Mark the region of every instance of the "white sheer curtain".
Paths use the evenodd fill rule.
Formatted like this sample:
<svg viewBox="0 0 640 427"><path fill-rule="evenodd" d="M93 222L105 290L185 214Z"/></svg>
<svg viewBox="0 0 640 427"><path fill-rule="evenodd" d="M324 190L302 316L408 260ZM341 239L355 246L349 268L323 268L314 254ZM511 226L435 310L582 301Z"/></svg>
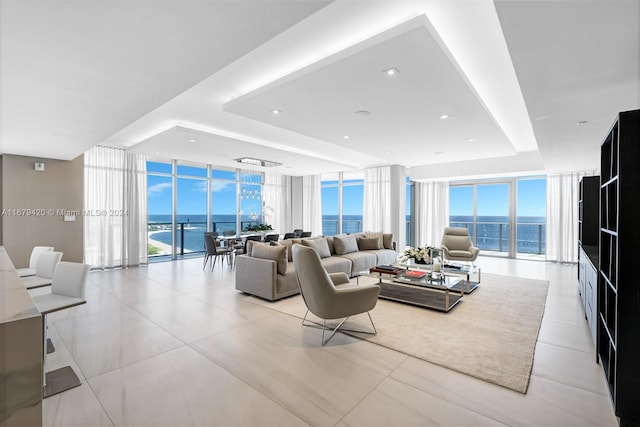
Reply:
<svg viewBox="0 0 640 427"><path fill-rule="evenodd" d="M303 229L306 231L311 231L312 235L322 234L322 216L321 193L321 176L318 175L303 176L303 207L302 211L303 221Z"/></svg>
<svg viewBox="0 0 640 427"><path fill-rule="evenodd" d="M578 250L577 246L578 236L578 214L579 182L582 177L592 175L592 172L573 172L551 175L547 175L547 213L546 236L546 257L547 261L568 262L578 262Z"/></svg>
<svg viewBox="0 0 640 427"><path fill-rule="evenodd" d="M147 263L147 230L146 162L144 156L126 152L122 150L105 147L95 147L85 153L84 203L86 214L84 218L84 261L94 267L105 268L133 266Z"/></svg>
<svg viewBox="0 0 640 427"><path fill-rule="evenodd" d="M415 236L415 245L419 247L426 246L432 246L439 247L443 232L445 227L449 226L449 183L446 181L431 181L429 182L415 182L414 190L415 192L415 216L414 220Z"/></svg>
<svg viewBox="0 0 640 427"><path fill-rule="evenodd" d="M387 232L391 232L391 173L389 165L382 167L368 168L364 170L363 224L364 231Z"/></svg>
<svg viewBox="0 0 640 427"><path fill-rule="evenodd" d="M285 177L281 175L273 173L265 173L265 179L263 189L263 222L272 226L274 230L280 233L284 233L288 229L286 209L286 189L287 187Z"/></svg>

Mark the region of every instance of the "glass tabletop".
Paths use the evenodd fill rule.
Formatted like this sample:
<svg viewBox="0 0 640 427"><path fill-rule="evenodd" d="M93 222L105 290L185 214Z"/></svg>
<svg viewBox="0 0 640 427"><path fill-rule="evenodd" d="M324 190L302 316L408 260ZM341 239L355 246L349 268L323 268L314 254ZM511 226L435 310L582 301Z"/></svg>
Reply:
<svg viewBox="0 0 640 427"><path fill-rule="evenodd" d="M455 264L450 264L446 263L440 265L440 270L445 273L458 274L463 275L467 275L476 273L479 268L478 266L474 266ZM401 268L408 269L414 269L426 271L430 272L433 271L433 264L421 264L415 263L399 262L401 263L394 264Z"/></svg>
<svg viewBox="0 0 640 427"><path fill-rule="evenodd" d="M398 283L400 283L414 286L425 287L435 289L447 289L453 287L461 281L461 277L450 276L442 274L432 274L431 272L416 270L407 270L397 274L397 276L391 280Z"/></svg>

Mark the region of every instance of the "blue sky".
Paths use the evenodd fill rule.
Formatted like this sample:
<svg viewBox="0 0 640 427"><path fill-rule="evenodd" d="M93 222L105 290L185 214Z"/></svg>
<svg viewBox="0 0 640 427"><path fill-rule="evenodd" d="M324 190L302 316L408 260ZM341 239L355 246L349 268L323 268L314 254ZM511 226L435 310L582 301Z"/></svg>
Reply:
<svg viewBox="0 0 640 427"><path fill-rule="evenodd" d="M517 181L517 200L516 207L518 216L529 216L544 217L546 213L546 179L529 179ZM484 184L477 186L477 216L509 216L509 184ZM450 190L450 216L473 216L473 186L462 186L458 187L452 186Z"/></svg>
<svg viewBox="0 0 640 427"><path fill-rule="evenodd" d="M207 194L206 181L183 178L178 178L178 215L206 215ZM148 215L169 215L171 211L171 178L162 176L148 175ZM212 180L212 215L234 215L236 211L236 184L232 182ZM260 198L255 199L241 200L241 209L244 215L260 214L262 203Z"/></svg>

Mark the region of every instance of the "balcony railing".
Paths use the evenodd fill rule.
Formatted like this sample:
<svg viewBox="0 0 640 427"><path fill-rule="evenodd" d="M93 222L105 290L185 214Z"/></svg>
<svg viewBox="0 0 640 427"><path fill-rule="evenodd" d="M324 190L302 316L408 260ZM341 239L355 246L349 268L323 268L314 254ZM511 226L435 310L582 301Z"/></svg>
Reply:
<svg viewBox="0 0 640 427"><path fill-rule="evenodd" d="M343 219L342 223L343 225L342 229L342 233L347 234L362 232L362 220L353 220ZM331 236L339 234L339 220L330 220L322 219L322 230L324 236Z"/></svg>
<svg viewBox="0 0 640 427"><path fill-rule="evenodd" d="M206 230L206 222L180 222L176 224L177 241L176 242L176 253L182 256L186 253L201 253L205 251L204 246L204 233ZM149 240L155 240L159 243L149 243L148 248L148 256L153 257L172 255L171 242L166 243L153 238L153 233L161 232L168 233L173 233L173 228L172 223L168 222L154 222L148 224ZM227 231L236 231L236 225L235 221L227 222L212 222L211 229L221 234ZM241 221L241 230L252 225L258 225L257 221Z"/></svg>
<svg viewBox="0 0 640 427"><path fill-rule="evenodd" d="M509 246L509 224L504 222L475 222L477 228L475 245L479 248L490 251L506 252L506 250ZM516 253L541 255L545 253L546 249L545 223L516 223ZM464 227L468 229L471 236L474 237L474 222L451 222L450 226L455 227Z"/></svg>

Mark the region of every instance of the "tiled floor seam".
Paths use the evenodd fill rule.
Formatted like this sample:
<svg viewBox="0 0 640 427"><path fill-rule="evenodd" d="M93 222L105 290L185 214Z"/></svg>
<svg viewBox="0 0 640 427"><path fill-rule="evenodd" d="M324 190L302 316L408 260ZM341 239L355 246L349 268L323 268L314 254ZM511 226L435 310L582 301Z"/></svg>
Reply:
<svg viewBox="0 0 640 427"><path fill-rule="evenodd" d="M310 426L314 425L307 420L301 417L295 413L290 409L266 394L265 394L248 382L227 369L223 366L219 364L197 349L187 344L188 347L196 352L210 362L217 366L225 372L227 373L252 389L257 393L264 397L303 422Z"/></svg>

